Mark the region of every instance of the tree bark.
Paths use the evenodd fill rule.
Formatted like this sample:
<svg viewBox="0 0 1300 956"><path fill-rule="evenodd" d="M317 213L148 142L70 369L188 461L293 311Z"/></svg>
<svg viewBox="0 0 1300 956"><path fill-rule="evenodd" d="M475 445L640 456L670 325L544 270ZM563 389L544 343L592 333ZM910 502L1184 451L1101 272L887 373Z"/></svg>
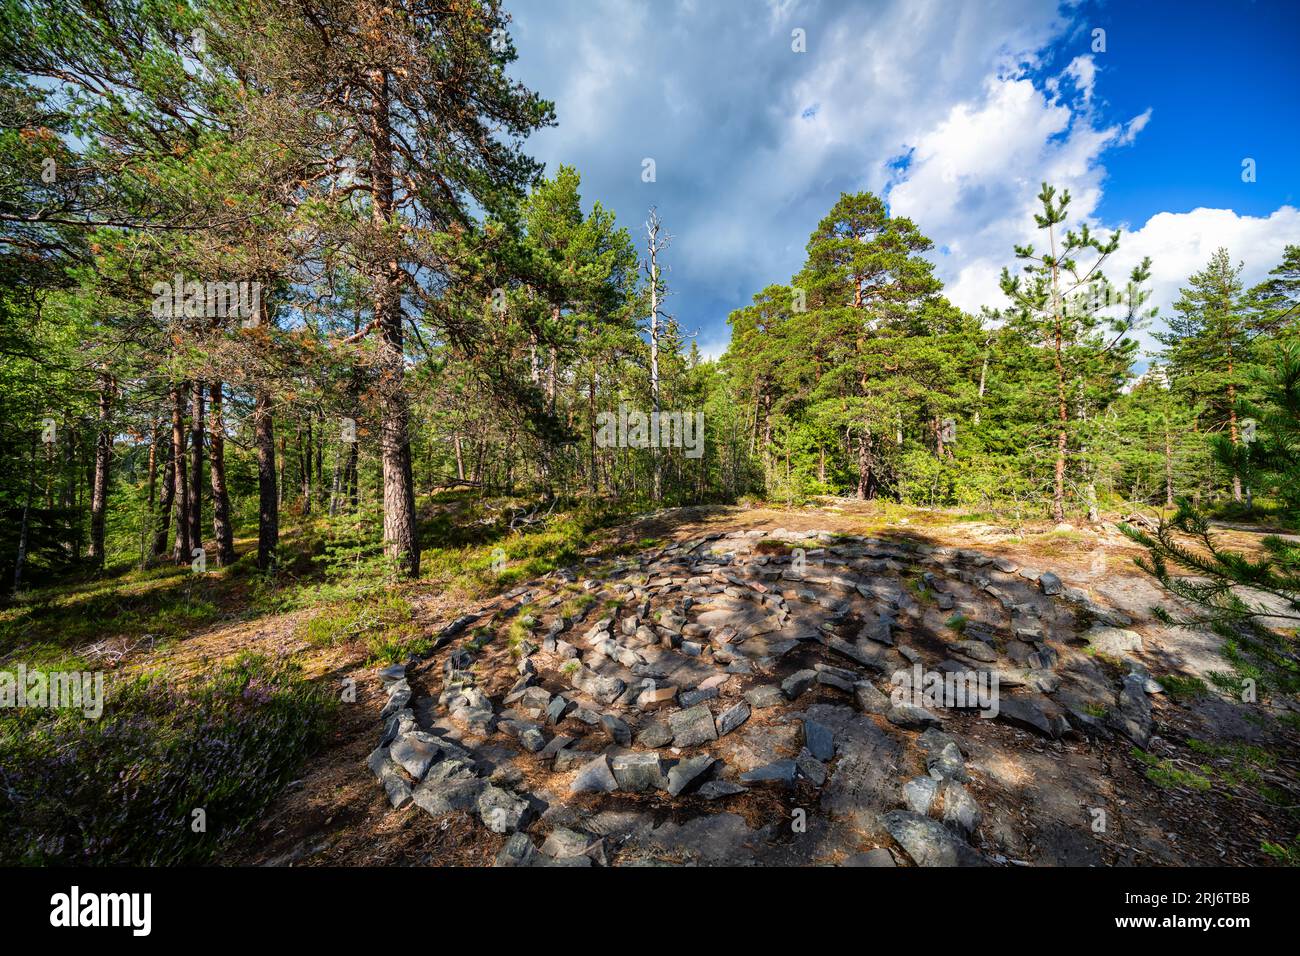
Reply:
<svg viewBox="0 0 1300 956"><path fill-rule="evenodd" d="M257 453L259 489L259 529L257 567L265 571L272 567L278 542L278 518L279 502L276 463L275 440L270 395L265 389L259 389L255 396L254 424Z"/></svg>
<svg viewBox="0 0 1300 956"><path fill-rule="evenodd" d="M1173 483L1173 475L1170 431L1167 417L1164 423L1164 456L1165 478L1165 506L1172 508L1174 504Z"/></svg>
<svg viewBox="0 0 1300 956"><path fill-rule="evenodd" d="M15 596L19 593L27 555L29 530L30 512L35 492L38 446L38 434L34 431L32 439L27 491L23 509L14 571L13 592Z"/></svg>
<svg viewBox="0 0 1300 956"><path fill-rule="evenodd" d="M190 534L190 520L189 489L186 464L186 437L184 419L188 382L172 386L170 393L172 409L172 456L174 464L173 475L176 534L174 541L173 560L176 564L187 563L192 557L193 540Z"/></svg>
<svg viewBox="0 0 1300 956"><path fill-rule="evenodd" d="M230 566L235 560L235 554L224 458L224 429L222 383L214 380L210 385L209 438L210 479L213 502L213 528L217 549L217 562L220 567Z"/></svg>
<svg viewBox="0 0 1300 956"><path fill-rule="evenodd" d="M404 576L415 578L419 575L420 555L418 546L411 455L408 433L408 406L404 383L404 333L399 264L392 255L381 254L376 264L374 314L381 336L381 373L385 378L381 408L381 455L383 479L385 552ZM389 107L389 76L382 68L378 73L371 132L372 157L371 180L373 221L377 232L386 238L395 215L393 153Z"/></svg>
<svg viewBox="0 0 1300 956"><path fill-rule="evenodd" d="M105 371L99 374L98 417L91 508L91 534L89 557L94 567L102 567L105 559L105 520L112 438L110 423L113 395L113 380Z"/></svg>
<svg viewBox="0 0 1300 956"><path fill-rule="evenodd" d="M163 459L162 491L157 512L155 535L152 550L152 557L159 560L166 554L170 532L170 526L175 490L173 445L164 424L160 426L156 433L156 441L161 443L160 448Z"/></svg>
<svg viewBox="0 0 1300 956"><path fill-rule="evenodd" d="M190 460L189 530L190 548L201 548L203 544L202 525L204 440L205 416L205 399L204 384L201 380L194 382L191 389Z"/></svg>

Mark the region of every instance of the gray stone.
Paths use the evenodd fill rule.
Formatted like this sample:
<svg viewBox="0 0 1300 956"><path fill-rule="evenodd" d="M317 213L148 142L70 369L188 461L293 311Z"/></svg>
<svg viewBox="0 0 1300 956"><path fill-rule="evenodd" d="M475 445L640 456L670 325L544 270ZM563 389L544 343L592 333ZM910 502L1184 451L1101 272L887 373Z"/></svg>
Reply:
<svg viewBox="0 0 1300 956"><path fill-rule="evenodd" d="M781 689L787 698L792 700L797 698L811 687L816 680L817 672L810 669L805 669L793 673L782 682Z"/></svg>
<svg viewBox="0 0 1300 956"><path fill-rule="evenodd" d="M667 793L674 797L678 796L697 780L716 763L716 758L706 754L682 759L669 769Z"/></svg>
<svg viewBox="0 0 1300 956"><path fill-rule="evenodd" d="M855 697L859 707L866 713L875 714L885 714L891 709L892 705L890 698L868 681L859 681L854 686Z"/></svg>
<svg viewBox="0 0 1300 956"><path fill-rule="evenodd" d="M1150 702L1145 689L1146 677L1137 673L1129 673L1123 680L1116 710L1110 714L1110 724L1140 747L1145 747L1149 744L1153 729L1153 721Z"/></svg>
<svg viewBox="0 0 1300 956"><path fill-rule="evenodd" d="M388 747L381 747L372 752L367 761L367 765L375 775L383 787L392 807L398 810L412 801L412 789L402 776L397 764L392 760Z"/></svg>
<svg viewBox="0 0 1300 956"><path fill-rule="evenodd" d="M1004 696L1000 696L997 717L1014 725L1034 730L1046 736L1053 737L1057 736L1051 721L1040 704L1029 698Z"/></svg>
<svg viewBox="0 0 1300 956"><path fill-rule="evenodd" d="M950 830L938 822L910 811L899 811L887 812L883 818L884 825L892 837L918 866L979 866L988 865L986 860Z"/></svg>
<svg viewBox="0 0 1300 956"><path fill-rule="evenodd" d="M756 709L764 709L785 704L785 699L779 687L770 684L756 686L744 692L745 699Z"/></svg>
<svg viewBox="0 0 1300 956"><path fill-rule="evenodd" d="M662 788L664 784L662 764L658 752L633 752L615 755L609 762L613 775L621 790L635 792Z"/></svg>
<svg viewBox="0 0 1300 956"><path fill-rule="evenodd" d="M805 717L802 721L805 745L811 754L819 760L825 761L833 758L835 753L834 736L832 730L814 720Z"/></svg>
<svg viewBox="0 0 1300 956"><path fill-rule="evenodd" d="M979 641L965 640L954 643L953 647L956 652L974 660L987 663L991 663L997 661L997 654L989 645Z"/></svg>
<svg viewBox="0 0 1300 956"><path fill-rule="evenodd" d="M570 792L574 793L589 792L612 792L618 789L618 782L611 771L605 755L599 755L579 769L570 787Z"/></svg>
<svg viewBox="0 0 1300 956"><path fill-rule="evenodd" d="M798 772L812 783L815 787L821 787L827 779L827 770L823 762L814 756L805 746L797 756L795 761Z"/></svg>
<svg viewBox="0 0 1300 956"><path fill-rule="evenodd" d="M927 770L931 776L940 779L951 779L967 783L969 779L961 751L955 743L949 742L929 754L926 762Z"/></svg>
<svg viewBox="0 0 1300 956"><path fill-rule="evenodd" d="M520 743L529 753L536 753L542 751L547 745L545 736L540 727L534 724L528 724L521 728L518 737Z"/></svg>
<svg viewBox="0 0 1300 956"><path fill-rule="evenodd" d="M566 827L557 827L548 835L541 848L542 853L554 859L565 859L583 856L594 841L590 835L573 830Z"/></svg>
<svg viewBox="0 0 1300 956"><path fill-rule="evenodd" d="M717 698L719 694L718 687L706 687L688 691L681 691L678 695L678 702L683 709L688 709L709 700Z"/></svg>
<svg viewBox="0 0 1300 956"><path fill-rule="evenodd" d="M532 840L525 834L516 830L506 842L495 858L494 866L501 867L527 867L533 865L537 854Z"/></svg>
<svg viewBox="0 0 1300 956"><path fill-rule="evenodd" d="M751 713L750 706L745 701L740 701L719 715L716 720L717 735L721 737L735 730L748 720Z"/></svg>
<svg viewBox="0 0 1300 956"><path fill-rule="evenodd" d="M1101 625L1096 625L1083 635L1088 644L1095 652L1112 657L1123 658L1142 651L1143 645L1141 635L1131 630Z"/></svg>
<svg viewBox="0 0 1300 956"><path fill-rule="evenodd" d="M414 731L398 738L391 746L390 755L393 761L400 766L416 781L422 780L428 769L441 755L442 750L435 736L422 731Z"/></svg>
<svg viewBox="0 0 1300 956"><path fill-rule="evenodd" d="M715 780L704 783L697 792L698 796L710 801L747 792L748 788L729 781Z"/></svg>
<svg viewBox="0 0 1300 956"><path fill-rule="evenodd" d="M674 713L668 717L673 736L673 745L680 747L694 746L717 738L715 723L711 712L706 704L700 704L694 707Z"/></svg>
<svg viewBox="0 0 1300 956"><path fill-rule="evenodd" d="M906 804L911 811L921 815L928 815L935 802L939 788L938 781L931 777L916 777L903 785L903 797Z"/></svg>
<svg viewBox="0 0 1300 956"><path fill-rule="evenodd" d="M796 761L789 759L782 759L756 768L741 775L739 779L742 784L767 783L779 783L789 786L793 785L797 768Z"/></svg>
<svg viewBox="0 0 1300 956"><path fill-rule="evenodd" d="M926 709L910 703L893 704L886 714L886 718L890 723L905 729L918 729L939 724L940 720L937 716Z"/></svg>
<svg viewBox="0 0 1300 956"><path fill-rule="evenodd" d="M489 784L484 780L471 776L454 775L436 779L432 772L412 793L414 804L437 818L457 810L470 810L476 808L479 796ZM436 767L441 768L449 762L444 761Z"/></svg>
<svg viewBox="0 0 1300 956"><path fill-rule="evenodd" d="M637 737L638 745L652 749L666 746L673 740L673 731L667 720L654 720L643 727Z"/></svg>
<svg viewBox="0 0 1300 956"><path fill-rule="evenodd" d="M896 867L896 863L891 853L886 848L875 848L866 852L851 854L840 865L845 867Z"/></svg>
<svg viewBox="0 0 1300 956"><path fill-rule="evenodd" d="M589 669L584 666L575 671L571 679L572 685L581 692L586 694L603 704L609 704L622 694L625 687L624 681L616 677L604 677Z"/></svg>
<svg viewBox="0 0 1300 956"><path fill-rule="evenodd" d="M945 781L942 787L943 811L943 822L968 835L974 832L981 819L979 807L962 784L955 780L950 779Z"/></svg>
<svg viewBox="0 0 1300 956"><path fill-rule="evenodd" d="M1060 579L1054 574L1050 572L1044 572L1039 575L1038 582L1039 586L1043 594L1050 596L1060 595L1063 590L1063 585Z"/></svg>
<svg viewBox="0 0 1300 956"><path fill-rule="evenodd" d="M601 715L601 725L604 731L613 742L620 746L630 746L632 739L632 731L628 724L620 718L611 714Z"/></svg>
<svg viewBox="0 0 1300 956"><path fill-rule="evenodd" d="M481 821L494 833L510 833L518 828L527 814L529 807L529 803L513 792L488 783L479 794L476 805Z"/></svg>

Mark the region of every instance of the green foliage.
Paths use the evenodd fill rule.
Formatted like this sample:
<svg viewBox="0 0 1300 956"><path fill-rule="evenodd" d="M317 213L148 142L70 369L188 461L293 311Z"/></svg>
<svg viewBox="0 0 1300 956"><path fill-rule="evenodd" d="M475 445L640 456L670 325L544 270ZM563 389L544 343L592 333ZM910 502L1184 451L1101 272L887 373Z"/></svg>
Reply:
<svg viewBox="0 0 1300 956"><path fill-rule="evenodd" d="M160 865L204 863L252 825L330 730L335 703L325 688L305 683L292 665L246 655L188 686L174 686L160 674L118 679L108 688L102 718L90 721L78 713L27 710L6 712L0 719L0 767L4 767L4 787L0 789L0 863L54 865ZM205 811L206 832L194 832L195 809Z"/></svg>

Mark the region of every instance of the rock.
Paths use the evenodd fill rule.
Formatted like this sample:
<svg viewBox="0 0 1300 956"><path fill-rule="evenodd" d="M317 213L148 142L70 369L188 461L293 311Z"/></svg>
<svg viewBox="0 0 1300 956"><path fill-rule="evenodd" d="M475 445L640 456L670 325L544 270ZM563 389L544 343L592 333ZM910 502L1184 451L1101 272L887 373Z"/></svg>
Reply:
<svg viewBox="0 0 1300 956"><path fill-rule="evenodd" d="M855 697L859 707L866 713L875 714L885 714L891 709L892 705L891 699L868 681L858 681L854 686Z"/></svg>
<svg viewBox="0 0 1300 956"><path fill-rule="evenodd" d="M583 693L604 704L610 704L621 695L625 687L624 681L616 677L604 677L584 666L578 668L571 677L572 686Z"/></svg>
<svg viewBox="0 0 1300 956"><path fill-rule="evenodd" d="M661 788L664 784L662 765L658 752L634 752L616 755L609 762L614 777L620 790L636 792Z"/></svg>
<svg viewBox="0 0 1300 956"><path fill-rule="evenodd" d="M989 865L982 856L962 841L950 830L938 822L910 811L899 811L887 812L883 818L884 825L892 837L918 866L978 866Z"/></svg>
<svg viewBox="0 0 1300 956"><path fill-rule="evenodd" d="M741 700L717 717L716 722L717 735L721 737L733 731L742 725L750 716L751 712L749 704Z"/></svg>
<svg viewBox="0 0 1300 956"><path fill-rule="evenodd" d="M924 708L910 703L893 704L886 714L886 718L890 723L905 729L917 729L936 725L940 723L940 718Z"/></svg>
<svg viewBox="0 0 1300 956"><path fill-rule="evenodd" d="M955 643L952 648L957 652L973 660L986 663L994 663L997 659L997 654L992 647L980 641L964 640Z"/></svg>
<svg viewBox="0 0 1300 956"><path fill-rule="evenodd" d="M533 841L525 834L516 830L506 842L495 858L494 866L501 867L527 867L533 865L537 855Z"/></svg>
<svg viewBox="0 0 1300 956"><path fill-rule="evenodd" d="M827 770L823 762L815 757L805 746L797 756L795 761L797 770L816 787L820 787L825 783L827 776Z"/></svg>
<svg viewBox="0 0 1300 956"><path fill-rule="evenodd" d="M810 688L816 680L817 672L810 669L806 669L795 672L785 679L781 685L781 690L787 698L794 700Z"/></svg>
<svg viewBox="0 0 1300 956"><path fill-rule="evenodd" d="M939 782L931 777L916 777L903 785L903 797L906 804L911 811L923 816L928 815L935 802L939 789Z"/></svg>
<svg viewBox="0 0 1300 956"><path fill-rule="evenodd" d="M628 724L617 716L610 714L601 715L601 724L604 731L614 743L620 746L630 746L632 739L632 732Z"/></svg>
<svg viewBox="0 0 1300 956"><path fill-rule="evenodd" d="M667 720L655 720L643 727L636 739L639 746L654 749L668 745L673 740L673 732Z"/></svg>
<svg viewBox="0 0 1300 956"><path fill-rule="evenodd" d="M386 686L404 679L406 670L405 666L401 664L394 664L379 670L378 675L382 685Z"/></svg>
<svg viewBox="0 0 1300 956"><path fill-rule="evenodd" d="M1145 689L1146 677L1137 673L1129 673L1123 680L1116 710L1112 712L1109 719L1112 726L1139 746L1144 748L1149 744L1153 729L1153 721L1150 702Z"/></svg>
<svg viewBox="0 0 1300 956"><path fill-rule="evenodd" d="M479 794L476 804L481 820L494 833L508 833L517 830L529 810L528 802L513 792L488 783Z"/></svg>
<svg viewBox="0 0 1300 956"><path fill-rule="evenodd" d="M1134 631L1105 625L1095 625L1084 634L1084 638L1095 652L1112 657L1122 658L1143 651L1142 637Z"/></svg>
<svg viewBox="0 0 1300 956"><path fill-rule="evenodd" d="M943 811L943 822L968 835L974 832L981 819L979 807L962 784L955 780L950 779L945 781L942 787Z"/></svg>
<svg viewBox="0 0 1300 956"><path fill-rule="evenodd" d="M1012 724L1036 731L1046 736L1053 737L1058 735L1053 724L1044 711L1041 705L1029 698L1020 697L1000 696L998 717Z"/></svg>
<svg viewBox="0 0 1300 956"><path fill-rule="evenodd" d="M841 865L845 867L896 867L896 863L891 853L886 848L875 848L866 852L853 854L845 858Z"/></svg>
<svg viewBox="0 0 1300 956"><path fill-rule="evenodd" d="M678 796L697 780L716 763L716 758L706 754L682 759L669 769L667 792L674 797Z"/></svg>
<svg viewBox="0 0 1300 956"><path fill-rule="evenodd" d="M653 687L643 691L637 698L637 707L643 711L656 710L671 704L677 693L677 688L672 686L662 686L660 687Z"/></svg>
<svg viewBox="0 0 1300 956"><path fill-rule="evenodd" d="M774 685L759 685L745 691L743 697L756 709L765 709L784 704L785 700L780 688Z"/></svg>
<svg viewBox="0 0 1300 956"><path fill-rule="evenodd" d="M1041 591L1044 595L1051 596L1060 595L1063 590L1063 585L1059 577L1050 572L1042 572L1037 580Z"/></svg>
<svg viewBox="0 0 1300 956"><path fill-rule="evenodd" d="M589 792L612 792L618 789L618 782L611 771L605 755L600 755L580 768L570 786L570 792L574 793Z"/></svg>
<svg viewBox="0 0 1300 956"><path fill-rule="evenodd" d="M561 695L556 694L548 703L545 712L546 720L548 724L554 725L559 723L562 719L569 706L569 701Z"/></svg>
<svg viewBox="0 0 1300 956"><path fill-rule="evenodd" d="M833 758L835 753L834 736L830 728L811 719L806 718L802 720L805 745L811 754L819 760L825 761Z"/></svg>
<svg viewBox="0 0 1300 956"><path fill-rule="evenodd" d="M414 731L398 738L390 747L390 758L418 782L423 779L429 767L441 754L442 750L435 736L422 731Z"/></svg>
<svg viewBox="0 0 1300 956"><path fill-rule="evenodd" d="M381 747L372 752L366 763L382 785L393 809L400 809L412 801L412 789L402 776L397 764L392 760L388 747Z"/></svg>
<svg viewBox="0 0 1300 956"><path fill-rule="evenodd" d="M432 771L413 792L412 796L415 804L436 818L458 810L470 810L476 808L478 799L483 790L488 786L487 782L468 774L462 770L443 778L436 778ZM436 766L440 769L449 762L444 761Z"/></svg>
<svg viewBox="0 0 1300 956"><path fill-rule="evenodd" d="M704 783L697 792L698 796L710 801L747 792L748 788L729 781L714 780Z"/></svg>
<svg viewBox="0 0 1300 956"><path fill-rule="evenodd" d="M937 779L951 779L963 782L968 782L969 778L961 751L955 743L950 742L928 755L926 763L927 771L931 776Z"/></svg>
<svg viewBox="0 0 1300 956"><path fill-rule="evenodd" d="M697 745L718 738L712 714L706 703L677 712L669 716L669 724L672 730L674 747L685 747Z"/></svg>
<svg viewBox="0 0 1300 956"><path fill-rule="evenodd" d="M741 775L739 779L742 784L767 783L779 783L789 786L793 785L797 768L796 761L789 759L782 759L756 768Z"/></svg>
<svg viewBox="0 0 1300 956"><path fill-rule="evenodd" d="M682 708L688 709L709 700L716 699L719 695L718 687L710 687L687 691L683 691L678 694L678 702Z"/></svg>
<svg viewBox="0 0 1300 956"><path fill-rule="evenodd" d="M551 858L561 860L583 856L594 841L590 835L573 830L566 827L557 827L548 836L541 848L542 853Z"/></svg>
<svg viewBox="0 0 1300 956"><path fill-rule="evenodd" d="M996 557L993 562L994 566L1000 571L1004 573L1010 574L1014 573L1018 570L1019 566L1016 562L1008 558L1002 557Z"/></svg>

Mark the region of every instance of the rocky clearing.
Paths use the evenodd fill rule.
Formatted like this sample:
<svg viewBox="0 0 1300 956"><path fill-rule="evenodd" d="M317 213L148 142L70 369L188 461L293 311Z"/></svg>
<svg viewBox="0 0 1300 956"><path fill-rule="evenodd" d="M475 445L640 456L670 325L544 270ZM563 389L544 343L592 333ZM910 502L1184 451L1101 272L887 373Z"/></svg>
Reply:
<svg viewBox="0 0 1300 956"><path fill-rule="evenodd" d="M1214 636L1158 624L1149 612L1164 597L1131 562L1138 550L1110 525L1063 534L1045 528L1007 529L920 511L883 518L868 506L797 510L688 509L655 515L622 530L639 548L622 558L590 559L472 607L448 608L427 594L420 609L439 646L428 658L378 671L342 654L315 657L307 670L324 679L356 678L359 703L345 708L337 742L290 789L231 862L310 865L398 864L597 865L1127 865L1268 863L1260 841L1290 842L1297 789L1296 733L1275 710L1210 693L1175 699L1158 683L1165 675L1200 676L1224 668ZM998 715L989 719L971 707L901 705L890 700L898 673L972 674L998 683ZM294 653L281 628L264 621L242 630L246 643L274 642ZM1274 756L1244 779L1236 754L1248 744ZM184 644L173 654L200 654L221 639L219 632ZM1236 531L1234 544L1249 547L1251 535ZM1284 799L1265 800L1261 783Z"/></svg>

